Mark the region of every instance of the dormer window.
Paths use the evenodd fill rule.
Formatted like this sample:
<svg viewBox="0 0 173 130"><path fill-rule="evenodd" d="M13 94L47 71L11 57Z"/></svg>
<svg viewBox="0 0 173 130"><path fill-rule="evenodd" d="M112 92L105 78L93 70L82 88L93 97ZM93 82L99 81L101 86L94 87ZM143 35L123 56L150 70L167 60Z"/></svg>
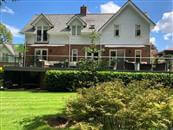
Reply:
<svg viewBox="0 0 173 130"><path fill-rule="evenodd" d="M119 35L119 25L114 25L114 36L118 37Z"/></svg>
<svg viewBox="0 0 173 130"><path fill-rule="evenodd" d="M141 36L141 26L140 25L136 25L135 28L135 35L138 36L136 37Z"/></svg>
<svg viewBox="0 0 173 130"><path fill-rule="evenodd" d="M48 36L47 32L48 30L48 26L38 26L37 29L37 42L47 42L48 40Z"/></svg>
<svg viewBox="0 0 173 130"><path fill-rule="evenodd" d="M72 35L74 36L82 34L81 33L81 26L79 25L73 25L72 28Z"/></svg>

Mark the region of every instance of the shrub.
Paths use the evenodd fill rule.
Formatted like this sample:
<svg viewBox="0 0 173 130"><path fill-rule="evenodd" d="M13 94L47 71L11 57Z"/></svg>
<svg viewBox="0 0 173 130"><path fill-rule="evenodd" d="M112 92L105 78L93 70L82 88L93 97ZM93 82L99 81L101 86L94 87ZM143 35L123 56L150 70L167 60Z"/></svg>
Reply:
<svg viewBox="0 0 173 130"><path fill-rule="evenodd" d="M89 124L100 124L100 128L102 125L102 129L112 129L110 130L119 129L138 129L155 128L168 129L169 126L173 125L173 96L168 92L171 90L161 85L157 85L151 86L151 81L134 81L126 85L124 85L122 81L115 81L113 82L109 82L100 84L95 87L80 89L78 93L78 98L69 102L66 108L66 115L70 118L78 122L85 122Z"/></svg>
<svg viewBox="0 0 173 130"><path fill-rule="evenodd" d="M46 72L45 81L46 85L48 90L55 91L74 91L79 88L85 87L87 88L96 84L99 83L110 81L112 81L116 79L118 79L122 80L124 84L127 84L134 80L149 80L154 84L163 84L163 86L173 87L173 74L163 73L153 73L135 72L137 73L131 72L118 72L104 71L100 71L92 73L89 71L81 71L83 72L77 71L63 71L55 70L51 70Z"/></svg>

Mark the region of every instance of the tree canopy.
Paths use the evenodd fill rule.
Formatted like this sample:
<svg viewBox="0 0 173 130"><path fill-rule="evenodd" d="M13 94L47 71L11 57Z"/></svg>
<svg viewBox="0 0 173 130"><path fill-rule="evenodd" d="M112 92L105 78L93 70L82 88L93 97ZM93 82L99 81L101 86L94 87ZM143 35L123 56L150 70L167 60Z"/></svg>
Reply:
<svg viewBox="0 0 173 130"><path fill-rule="evenodd" d="M11 43L13 38L12 34L9 29L5 28L7 27L1 23L0 24L0 44L5 43Z"/></svg>

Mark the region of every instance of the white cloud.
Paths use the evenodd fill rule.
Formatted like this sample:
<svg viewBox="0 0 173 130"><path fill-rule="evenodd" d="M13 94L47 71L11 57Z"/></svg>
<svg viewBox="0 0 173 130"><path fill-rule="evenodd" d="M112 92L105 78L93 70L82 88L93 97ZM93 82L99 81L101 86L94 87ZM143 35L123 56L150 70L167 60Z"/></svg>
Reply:
<svg viewBox="0 0 173 130"><path fill-rule="evenodd" d="M14 37L17 37L21 38L23 36L19 33L20 31L21 30L15 27L10 25L4 24L11 32Z"/></svg>
<svg viewBox="0 0 173 130"><path fill-rule="evenodd" d="M164 39L167 40L171 39L173 35L173 11L169 12L164 13L160 21L158 22L157 23L154 29L153 28L153 32L158 32L156 33L160 32L164 33Z"/></svg>
<svg viewBox="0 0 173 130"><path fill-rule="evenodd" d="M156 38L155 37L151 37L150 40L151 43L155 45L156 45Z"/></svg>
<svg viewBox="0 0 173 130"><path fill-rule="evenodd" d="M16 13L14 11L6 6L4 8L0 9L0 12L5 13L12 14Z"/></svg>
<svg viewBox="0 0 173 130"><path fill-rule="evenodd" d="M169 39L173 40L173 33L168 33L164 35L164 40L169 40Z"/></svg>
<svg viewBox="0 0 173 130"><path fill-rule="evenodd" d="M101 13L115 13L121 8L119 6L112 1L110 1L104 4L100 5Z"/></svg>

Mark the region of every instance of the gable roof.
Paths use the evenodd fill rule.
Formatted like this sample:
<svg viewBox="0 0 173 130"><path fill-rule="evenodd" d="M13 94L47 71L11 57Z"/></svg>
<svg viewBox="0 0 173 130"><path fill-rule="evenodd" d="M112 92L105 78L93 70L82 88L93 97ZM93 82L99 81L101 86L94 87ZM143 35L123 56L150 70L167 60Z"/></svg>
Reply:
<svg viewBox="0 0 173 130"><path fill-rule="evenodd" d="M85 26L88 24L77 15L75 15L66 23L68 27L70 24L71 23L76 19L77 19Z"/></svg>
<svg viewBox="0 0 173 130"><path fill-rule="evenodd" d="M78 17L82 20L87 23L87 26L81 31L85 31L87 32L92 30L88 28L92 25L95 25L96 30L97 30L104 25L106 21L112 17L113 13L109 13L107 14L88 14L85 16L79 15L79 14L44 14L44 16L55 26L48 31L49 33L66 32L67 25L66 23L72 19L72 17L76 16L77 15L77 17ZM21 32L23 33L28 32L34 32L34 29L32 25L31 26L32 21L33 21L40 15L37 15L33 16L30 22L23 28Z"/></svg>
<svg viewBox="0 0 173 130"><path fill-rule="evenodd" d="M138 14L148 22L149 22L154 28L155 24L144 12L140 9L130 0L129 0L114 14L98 31L102 31L113 19L120 15L123 10L128 6L130 5Z"/></svg>
<svg viewBox="0 0 173 130"><path fill-rule="evenodd" d="M35 30L33 26L33 22L34 24L40 17L44 17L52 26L53 24L53 28L51 28L48 32L48 33L52 33L65 32L69 31L67 28L70 23L75 19L77 19L82 22L83 25L86 25L85 28L82 29L82 32L91 32L90 26L93 25L95 26L96 31L100 31L103 29L116 17L129 5L145 20L150 23L151 27L154 27L155 25L155 23L144 13L130 0L128 0L119 10L118 12L113 14L114 13L100 14L86 14L86 16L85 16L78 14L45 14L35 15L31 20L24 28L22 31L22 33L29 32L34 32Z"/></svg>
<svg viewBox="0 0 173 130"><path fill-rule="evenodd" d="M15 55L16 54L13 44L0 44L0 48L6 47L5 48L12 54L10 55Z"/></svg>
<svg viewBox="0 0 173 130"><path fill-rule="evenodd" d="M35 25L40 19L44 18L50 27L53 27L53 25L49 20L49 18L48 20L46 16L45 18L45 15L41 13L37 18L30 23L32 26L36 26Z"/></svg>

